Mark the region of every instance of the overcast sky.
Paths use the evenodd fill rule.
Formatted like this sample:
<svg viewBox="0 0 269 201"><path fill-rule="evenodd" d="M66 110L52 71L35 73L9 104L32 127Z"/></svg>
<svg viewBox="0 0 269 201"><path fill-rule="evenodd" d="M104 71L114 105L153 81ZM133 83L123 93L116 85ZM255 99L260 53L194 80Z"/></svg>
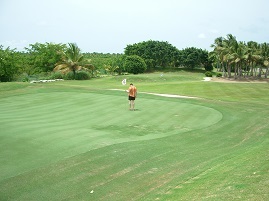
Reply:
<svg viewBox="0 0 269 201"><path fill-rule="evenodd" d="M9 46L21 51L30 44L50 42L57 43L67 43L74 42L81 48L82 52L123 53L124 49L127 45L149 40L166 41L181 50L187 47L194 47L211 50L210 46L217 37L224 37L228 34L235 35L238 41L244 41L269 42L269 0L0 0L0 45Z"/></svg>

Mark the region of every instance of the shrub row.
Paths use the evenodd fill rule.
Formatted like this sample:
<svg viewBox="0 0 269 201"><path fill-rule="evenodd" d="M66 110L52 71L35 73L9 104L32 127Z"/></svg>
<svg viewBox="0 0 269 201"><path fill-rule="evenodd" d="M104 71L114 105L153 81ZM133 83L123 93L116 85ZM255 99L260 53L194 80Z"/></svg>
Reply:
<svg viewBox="0 0 269 201"><path fill-rule="evenodd" d="M83 71L77 71L75 74L75 76L73 72L66 73L68 74L63 74L59 72L46 73L42 73L37 75L32 75L30 76L25 73L23 74L19 77L16 79L19 81L25 82L29 82L35 80L51 80L56 79L73 80L87 80L91 78L91 74L89 72Z"/></svg>

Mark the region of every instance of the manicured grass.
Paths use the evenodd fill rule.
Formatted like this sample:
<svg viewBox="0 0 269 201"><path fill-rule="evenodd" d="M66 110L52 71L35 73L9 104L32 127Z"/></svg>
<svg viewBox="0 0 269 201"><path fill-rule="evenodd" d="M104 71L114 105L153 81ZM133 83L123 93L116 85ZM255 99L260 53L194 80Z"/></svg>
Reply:
<svg viewBox="0 0 269 201"><path fill-rule="evenodd" d="M203 73L176 72L138 75L117 76L83 81L69 81L37 84L17 83L1 83L0 98L0 200L267 200L269 196L269 159L268 148L269 138L268 113L269 99L268 95L269 87L267 83L219 83L202 81ZM136 101L136 111L128 111L127 93L121 91L129 86L121 86L122 78L127 78L127 82L133 82L138 88L139 92L150 92L191 96L198 99L169 98L140 93Z"/></svg>

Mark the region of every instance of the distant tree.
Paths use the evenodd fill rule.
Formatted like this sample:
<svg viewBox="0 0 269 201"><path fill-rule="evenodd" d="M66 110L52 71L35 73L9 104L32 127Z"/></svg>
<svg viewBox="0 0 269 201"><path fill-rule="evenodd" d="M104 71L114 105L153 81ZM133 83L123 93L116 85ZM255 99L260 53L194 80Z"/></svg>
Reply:
<svg viewBox="0 0 269 201"><path fill-rule="evenodd" d="M4 49L2 45L0 45L0 81L3 82L7 82L12 81L18 70L18 66L16 62L17 60L16 53L14 49L10 49L9 47L5 49Z"/></svg>
<svg viewBox="0 0 269 201"><path fill-rule="evenodd" d="M29 60L29 64L38 72L50 72L54 69L55 65L56 64L60 61L62 57L60 53L66 49L66 45L62 44L47 43L43 44L39 43L34 43L36 44L32 44L28 45L30 46L29 48L25 48L29 54L30 56Z"/></svg>
<svg viewBox="0 0 269 201"><path fill-rule="evenodd" d="M188 47L190 48L186 48L180 51L179 58L179 64L188 68L190 68L192 69L196 67L206 67L204 68L208 71L212 70L212 62L207 51L198 48L192 47Z"/></svg>
<svg viewBox="0 0 269 201"><path fill-rule="evenodd" d="M259 63L259 62L261 58L260 53L260 45L256 42L252 41L248 41L246 46L247 50L246 55L246 68L247 76L253 76L255 67L256 64Z"/></svg>
<svg viewBox="0 0 269 201"><path fill-rule="evenodd" d="M266 79L268 75L269 59L269 43L264 43L260 44L254 41L250 41L246 43L241 41L237 41L235 36L228 33L226 37L220 37L215 39L215 43L210 46L215 48L210 54L214 60L215 63L221 63L220 67L222 68L224 78L225 77L232 77L237 78L246 77L261 78L263 74Z"/></svg>
<svg viewBox="0 0 269 201"><path fill-rule="evenodd" d="M73 43L68 43L68 46L65 51L61 52L62 58L62 59L54 69L54 71L58 71L64 73L73 72L73 75L75 79L76 77L76 71L78 71L82 70L87 71L92 68L93 71L94 67L93 65L90 65L90 60L88 60L88 62L84 60L84 56L81 51L77 44Z"/></svg>
<svg viewBox="0 0 269 201"><path fill-rule="evenodd" d="M106 72L110 72L112 75L116 73L121 74L125 71L124 64L124 63L126 56L121 54L110 54L110 60L108 60L107 64L104 64L104 68Z"/></svg>
<svg viewBox="0 0 269 201"><path fill-rule="evenodd" d="M111 65L116 67L115 72L119 73L117 74L122 74L122 72L126 71L124 67L124 63L126 56L126 55L119 54L115 56L112 59Z"/></svg>
<svg viewBox="0 0 269 201"><path fill-rule="evenodd" d="M269 43L263 43L260 45L261 57L261 62L263 66L264 66L266 70L264 74L265 76L263 77L267 78L268 77L269 69L268 70L269 66Z"/></svg>
<svg viewBox="0 0 269 201"><path fill-rule="evenodd" d="M114 75L115 72L119 67L115 65L105 65L104 67L106 71L112 75Z"/></svg>
<svg viewBox="0 0 269 201"><path fill-rule="evenodd" d="M127 71L127 72L135 74L143 73L145 72L147 67L146 64L142 58L136 55L131 55L133 56L127 56L125 60L124 67Z"/></svg>
<svg viewBox="0 0 269 201"><path fill-rule="evenodd" d="M87 63L89 64L84 64L85 68L87 68L90 73L91 73L91 77L94 77L96 72L96 67L94 65Z"/></svg>
<svg viewBox="0 0 269 201"><path fill-rule="evenodd" d="M139 56L144 59L146 63L148 68L162 67L175 66L176 63L178 58L179 53L178 49L167 42L163 42L150 40L149 41L145 41L131 45L127 45L124 52L127 56L135 55Z"/></svg>
<svg viewBox="0 0 269 201"><path fill-rule="evenodd" d="M200 55L200 61L203 66L204 67L206 71L212 71L213 69L213 62L214 62L213 58L209 56L209 52L206 50L201 50Z"/></svg>
<svg viewBox="0 0 269 201"><path fill-rule="evenodd" d="M90 65L94 67L94 69L93 71L92 70L92 68L87 67L88 65L85 66L91 71L93 72L94 71L94 73L111 73L111 69L113 72L113 73L117 73L120 74L125 71L124 67L124 63L126 55L121 54L117 53L100 53L95 52L91 53L83 53L84 59L85 62L89 63L89 59L91 64ZM108 70L109 68L109 72Z"/></svg>
<svg viewBox="0 0 269 201"><path fill-rule="evenodd" d="M35 73L35 69L34 66L31 65L31 55L27 52L16 52L17 58L17 62L16 62L19 67L18 70L18 74L26 74L27 76L29 75L33 75Z"/></svg>

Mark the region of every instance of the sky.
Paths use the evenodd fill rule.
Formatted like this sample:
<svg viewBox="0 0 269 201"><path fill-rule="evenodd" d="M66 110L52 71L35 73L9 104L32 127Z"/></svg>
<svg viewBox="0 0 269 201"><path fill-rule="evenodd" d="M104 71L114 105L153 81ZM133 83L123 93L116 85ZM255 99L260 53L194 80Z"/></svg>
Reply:
<svg viewBox="0 0 269 201"><path fill-rule="evenodd" d="M189 47L194 47L212 51L210 45L213 44L215 39L219 37L226 37L228 33L234 35L238 41L254 41L260 43L269 42L269 0L0 0L0 45L21 51L30 44L51 42L57 44L76 43L82 52L115 53L124 53L124 48L128 45L150 40L161 41L166 41L180 50Z"/></svg>

